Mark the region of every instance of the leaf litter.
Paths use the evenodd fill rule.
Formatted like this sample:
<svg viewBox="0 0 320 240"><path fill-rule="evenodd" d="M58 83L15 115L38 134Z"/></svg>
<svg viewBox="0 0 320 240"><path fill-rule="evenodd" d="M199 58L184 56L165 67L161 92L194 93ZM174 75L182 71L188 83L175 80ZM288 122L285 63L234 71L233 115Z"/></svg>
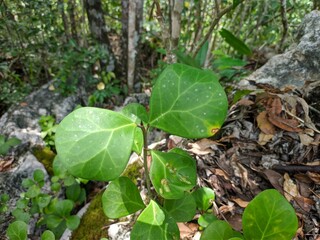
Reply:
<svg viewBox="0 0 320 240"><path fill-rule="evenodd" d="M319 129L320 123L319 115L313 113L318 111L312 106L320 106L319 98L313 99L307 91L314 89L307 84L303 89L288 88L283 91L267 85L258 85L256 90L250 92L232 105L229 111L228 117L223 127L217 135L210 139L205 139L189 141L179 139L179 143L175 142L173 145L180 145L197 159L198 169L198 183L202 186L206 186L215 190L216 200L212 208L218 218L228 221L235 230L242 230L241 217L246 206L258 193L266 189L274 188L284 195L294 208L299 219L299 227L295 239L320 239L320 151L319 147L320 133ZM175 138L170 137L169 146ZM185 239L193 239L185 236Z"/></svg>

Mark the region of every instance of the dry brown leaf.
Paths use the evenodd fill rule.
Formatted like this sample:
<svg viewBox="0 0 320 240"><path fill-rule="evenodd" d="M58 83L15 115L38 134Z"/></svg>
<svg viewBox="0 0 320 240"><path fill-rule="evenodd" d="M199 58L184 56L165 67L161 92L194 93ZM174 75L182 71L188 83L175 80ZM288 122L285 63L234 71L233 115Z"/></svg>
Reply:
<svg viewBox="0 0 320 240"><path fill-rule="evenodd" d="M188 146L191 147L188 151L198 155L205 155L210 153L214 153L215 152L211 149L211 145L212 146L216 144L216 142L205 138L206 139L202 139L194 143L189 143Z"/></svg>
<svg viewBox="0 0 320 240"><path fill-rule="evenodd" d="M180 239L191 239L198 230L198 225L194 223L182 223L181 222L177 223L177 224L180 231Z"/></svg>
<svg viewBox="0 0 320 240"><path fill-rule="evenodd" d="M310 208L316 203L313 200L302 196L296 196L298 197L293 197L294 201L295 200L299 207L301 207L304 211L308 212L312 209Z"/></svg>
<svg viewBox="0 0 320 240"><path fill-rule="evenodd" d="M299 128L299 122L295 119L286 119L276 115L272 113L268 113L268 119L273 125L277 126L277 127L289 132L301 132L302 130L303 129Z"/></svg>
<svg viewBox="0 0 320 240"><path fill-rule="evenodd" d="M242 99L240 100L236 103L240 106L250 106L254 104L254 102L248 99Z"/></svg>
<svg viewBox="0 0 320 240"><path fill-rule="evenodd" d="M249 203L248 201L245 201L239 198L232 198L232 202L233 201L239 205L240 207L245 208L246 208Z"/></svg>
<svg viewBox="0 0 320 240"><path fill-rule="evenodd" d="M300 141L303 145L308 146L315 140L310 136L304 133L299 133Z"/></svg>
<svg viewBox="0 0 320 240"><path fill-rule="evenodd" d="M308 177L312 180L313 180L315 184L320 185L320 174L312 172L307 172Z"/></svg>
<svg viewBox="0 0 320 240"><path fill-rule="evenodd" d="M298 196L300 195L298 189L296 185L287 173L285 173L284 176L284 182L283 187L284 191L284 195L289 202L296 197L300 197Z"/></svg>
<svg viewBox="0 0 320 240"><path fill-rule="evenodd" d="M272 125L268 119L267 113L266 111L262 111L256 118L257 122L259 128L264 134L273 135L275 134L276 130L273 124Z"/></svg>
<svg viewBox="0 0 320 240"><path fill-rule="evenodd" d="M4 172L10 169L14 160L14 158L12 158L8 160L0 160L0 172Z"/></svg>
<svg viewBox="0 0 320 240"><path fill-rule="evenodd" d="M230 224L233 229L237 231L241 231L242 229L242 215L240 214L234 214L230 215L230 216L226 218L227 222Z"/></svg>
<svg viewBox="0 0 320 240"><path fill-rule="evenodd" d="M268 105L272 105L271 106L270 112L276 115L280 115L280 114L282 111L282 106L281 99L278 97L274 97L276 98L272 98L268 99L271 100L271 104L269 100L268 102Z"/></svg>
<svg viewBox="0 0 320 240"><path fill-rule="evenodd" d="M279 173L273 170L268 169L264 169L266 170L263 170L263 174L267 177L269 181L275 189L276 189L282 193L283 193L283 176Z"/></svg>
<svg viewBox="0 0 320 240"><path fill-rule="evenodd" d="M228 200L228 205L223 205L219 208L219 212L224 214L228 212L233 213L235 211L235 207L233 202L229 201Z"/></svg>
<svg viewBox="0 0 320 240"><path fill-rule="evenodd" d="M262 132L259 134L258 144L262 146L266 144L272 139L274 135L272 134L266 134Z"/></svg>

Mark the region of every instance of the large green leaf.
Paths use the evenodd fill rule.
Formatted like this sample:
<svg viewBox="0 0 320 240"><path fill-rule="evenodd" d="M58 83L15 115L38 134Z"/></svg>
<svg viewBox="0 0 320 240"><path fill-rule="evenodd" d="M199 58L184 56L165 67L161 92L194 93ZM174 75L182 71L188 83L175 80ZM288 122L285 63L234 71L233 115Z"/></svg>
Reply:
<svg viewBox="0 0 320 240"><path fill-rule="evenodd" d="M166 68L159 77L153 89L150 101L150 114L149 124L172 134L188 138L200 138L212 136L221 126L225 119L227 111L227 99L223 89L219 83L217 77L211 71L203 70L180 64L173 64Z"/></svg>
<svg viewBox="0 0 320 240"><path fill-rule="evenodd" d="M195 160L191 157L184 154L179 154L175 152L170 152L166 153L158 151L151 151L152 161L150 171L150 177L152 182L155 189L163 198L168 199L178 199L184 197L185 192L191 189L195 186L196 182L196 165Z"/></svg>
<svg viewBox="0 0 320 240"><path fill-rule="evenodd" d="M223 28L219 31L220 34L228 44L241 54L247 55L251 55L252 53L252 52L248 46L241 40L235 36L229 31Z"/></svg>
<svg viewBox="0 0 320 240"><path fill-rule="evenodd" d="M176 222L187 222L192 220L196 213L196 203L193 197L190 193L185 193L184 197L180 199L166 199L164 202L164 208L167 210L168 214L174 218Z"/></svg>
<svg viewBox="0 0 320 240"><path fill-rule="evenodd" d="M273 239L282 240L292 239L297 231L298 225L298 221L295 212L293 208L287 200L276 190L270 189L271 190L266 190L257 195L249 204L246 208L243 215L243 232L246 239L254 239L269 240Z"/></svg>
<svg viewBox="0 0 320 240"><path fill-rule="evenodd" d="M60 123L56 133L56 148L60 159L71 174L85 179L106 181L117 178L125 168L129 159L132 147L136 125L134 122L122 114L104 109L85 107L76 110L70 114Z"/></svg>
<svg viewBox="0 0 320 240"><path fill-rule="evenodd" d="M148 240L152 239L163 240L178 240L180 236L178 227L174 220L170 217L159 207L157 203L151 200L149 204L140 215L137 220L132 230L130 240Z"/></svg>
<svg viewBox="0 0 320 240"><path fill-rule="evenodd" d="M102 201L103 209L104 213L110 218L119 218L133 213L145 207L136 185L127 177L120 177L109 184L102 197Z"/></svg>

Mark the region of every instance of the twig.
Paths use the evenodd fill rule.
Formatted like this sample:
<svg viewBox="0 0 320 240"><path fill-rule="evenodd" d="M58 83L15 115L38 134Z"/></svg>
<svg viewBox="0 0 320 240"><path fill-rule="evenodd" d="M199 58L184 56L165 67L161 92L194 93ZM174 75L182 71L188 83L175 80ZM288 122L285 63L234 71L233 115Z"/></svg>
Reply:
<svg viewBox="0 0 320 240"><path fill-rule="evenodd" d="M193 54L193 57L195 57L200 50L201 48L209 38L213 31L216 26L222 17L233 9L234 6L232 5L228 5L230 6L223 8L225 9L220 10L219 14L215 17L209 29L207 34L205 35L203 39L197 47ZM243 2L247 0L240 0L239 3L239 5Z"/></svg>
<svg viewBox="0 0 320 240"><path fill-rule="evenodd" d="M286 0L280 0L280 11L282 20L283 30L282 37L280 42L279 49L281 51L283 47L288 31L288 22L286 14Z"/></svg>
<svg viewBox="0 0 320 240"><path fill-rule="evenodd" d="M287 166L281 165L274 165L272 168L272 170L283 172L313 172L320 173L320 166L316 166L298 165L285 165Z"/></svg>

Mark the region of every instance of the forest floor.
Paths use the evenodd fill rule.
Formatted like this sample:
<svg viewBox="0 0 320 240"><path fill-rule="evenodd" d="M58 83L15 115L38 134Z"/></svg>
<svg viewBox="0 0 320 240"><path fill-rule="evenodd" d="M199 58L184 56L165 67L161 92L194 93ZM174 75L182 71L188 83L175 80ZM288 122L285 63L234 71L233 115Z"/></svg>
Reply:
<svg viewBox="0 0 320 240"><path fill-rule="evenodd" d="M235 91L230 100L231 105L227 120L219 133L212 138L193 141L174 136L169 136L164 144L163 140L158 147L162 150L168 150L174 147L180 147L185 149L197 159L198 175L198 185L213 188L216 194L216 199L213 205L213 211L219 219L226 220L236 230L241 231L242 227L241 219L245 208L252 199L261 191L272 188L277 189L293 206L299 221L299 227L295 239L305 239L320 240L320 150L319 146L320 140L320 118L319 110L313 107L319 100L314 92L311 94L309 85L302 89L287 88L284 92L267 85L258 85L251 91ZM181 239L192 239L198 231L199 225L191 221L191 223L179 224ZM320 93L320 83L312 90ZM239 96L244 95L239 99L235 99Z"/></svg>

